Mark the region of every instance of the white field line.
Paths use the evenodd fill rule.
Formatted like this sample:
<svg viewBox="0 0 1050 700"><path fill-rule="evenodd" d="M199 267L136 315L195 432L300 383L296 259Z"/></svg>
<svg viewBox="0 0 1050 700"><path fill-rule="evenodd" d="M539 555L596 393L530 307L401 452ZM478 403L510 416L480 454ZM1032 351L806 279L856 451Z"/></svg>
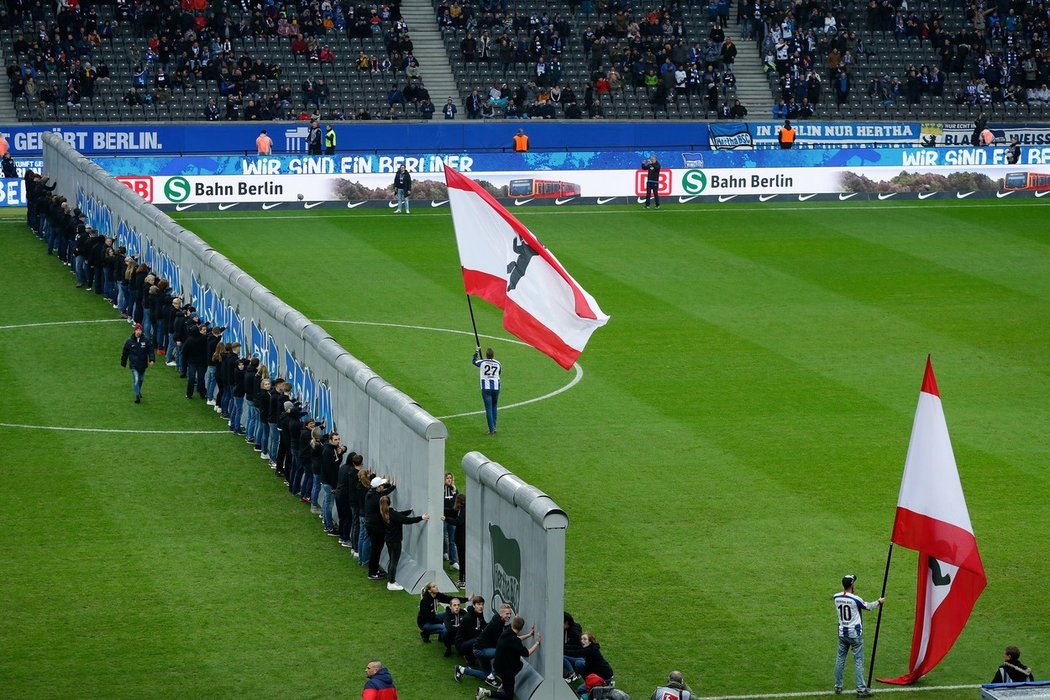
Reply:
<svg viewBox="0 0 1050 700"><path fill-rule="evenodd" d="M376 322L354 321L331 319L319 319L316 323L360 325L399 328L466 335L473 337L473 333L468 331L416 325ZM579 363L575 363L573 367L576 375L565 385L544 395L514 403L500 406L500 411L536 403L554 397L572 388L582 380L584 372ZM439 420L443 420L484 414L484 409L435 417ZM528 345L520 340L510 339L482 334L479 337L497 341L521 345Z"/></svg>
<svg viewBox="0 0 1050 700"><path fill-rule="evenodd" d="M921 209L925 210L938 209L991 208L1004 206L997 202L967 204L963 208L953 201L941 203L932 202L912 205L894 205L880 210L877 202L867 205L846 205L828 201L825 206L814 205L800 206L755 206L725 205L666 207L668 214L682 213L695 214L701 207L704 214L727 214L781 211L795 212L858 210L877 210L884 211ZM570 208L539 207L528 209L519 208L514 211L530 216L603 215L622 215L625 209L603 209L588 206L586 210L581 210L577 207ZM352 213L322 214L320 209L318 214L277 215L260 212L267 219L298 219L389 218L389 212L378 214ZM191 226L193 221L217 221L258 220L261 216L194 216L185 218L185 223ZM413 218L452 218L449 210L412 214ZM1050 201L1044 202L1012 202L1009 207L1050 207Z"/></svg>
<svg viewBox="0 0 1050 700"><path fill-rule="evenodd" d="M750 694L709 696L695 696L696 700L761 700L783 698L825 697L833 694L829 689L821 691L789 692L784 693ZM875 691L877 696L886 693L915 693L931 691L956 690L978 690L980 685L948 685L946 686L902 686L880 687ZM852 691L844 691L841 697L847 698L856 694Z"/></svg>
<svg viewBox="0 0 1050 700"><path fill-rule="evenodd" d="M0 422L0 427L20 429L75 432L98 433L133 434L193 435L215 435L231 433L229 430L171 430L129 429L82 428L74 427L39 425Z"/></svg>

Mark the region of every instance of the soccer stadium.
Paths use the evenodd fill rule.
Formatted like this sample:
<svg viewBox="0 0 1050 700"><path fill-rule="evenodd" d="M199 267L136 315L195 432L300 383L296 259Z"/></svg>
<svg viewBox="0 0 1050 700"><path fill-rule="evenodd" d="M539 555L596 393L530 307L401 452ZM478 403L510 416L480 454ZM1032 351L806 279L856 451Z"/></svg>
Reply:
<svg viewBox="0 0 1050 700"><path fill-rule="evenodd" d="M884 695L936 699L1044 697L1050 629L1038 591L1046 557L1048 423L1050 114L1046 7L1041 3L656 2L413 0L379 5L336 0L11 1L0 12L0 50L8 67L10 98L0 96L0 230L4 237L0 370L11 408L0 424L1 551L0 695L6 698L252 698L702 700Z"/></svg>

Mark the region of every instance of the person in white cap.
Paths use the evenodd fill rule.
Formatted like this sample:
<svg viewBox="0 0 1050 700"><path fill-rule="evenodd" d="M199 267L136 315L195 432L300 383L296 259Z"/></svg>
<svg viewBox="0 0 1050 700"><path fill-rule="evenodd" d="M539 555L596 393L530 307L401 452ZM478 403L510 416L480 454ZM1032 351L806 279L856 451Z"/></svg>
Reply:
<svg viewBox="0 0 1050 700"><path fill-rule="evenodd" d="M365 497L364 514L366 531L371 544L371 550L369 560L368 578L372 580L381 580L386 576L386 572L380 569L379 563L385 540L386 524L382 517L380 510L380 500L382 496L390 494L396 489L396 485L389 482L385 477L375 476L370 483L370 488Z"/></svg>
<svg viewBox="0 0 1050 700"><path fill-rule="evenodd" d="M873 695L872 691L866 687L864 676L864 652L862 628L862 613L866 610L873 610L884 602L884 597L872 602L866 602L854 593L856 575L850 574L842 578L843 590L833 596L838 622L838 652L835 668L835 694L841 694L843 690L843 675L847 653L852 649L855 665L855 680L857 697L869 697Z"/></svg>

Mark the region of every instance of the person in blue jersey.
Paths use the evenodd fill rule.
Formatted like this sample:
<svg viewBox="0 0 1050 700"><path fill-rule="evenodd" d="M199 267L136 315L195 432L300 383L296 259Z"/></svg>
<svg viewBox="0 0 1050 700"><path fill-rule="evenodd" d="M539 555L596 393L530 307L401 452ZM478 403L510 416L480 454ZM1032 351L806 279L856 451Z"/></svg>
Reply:
<svg viewBox="0 0 1050 700"><path fill-rule="evenodd" d="M835 668L835 694L841 694L843 690L843 675L847 653L852 649L855 665L855 680L857 697L869 697L873 695L872 691L866 687L864 676L864 654L862 620L862 611L871 610L883 604L884 598L868 603L854 593L856 575L850 574L842 578L843 590L833 596L838 622L838 652Z"/></svg>
<svg viewBox="0 0 1050 700"><path fill-rule="evenodd" d="M486 349L485 358L481 358L481 349L479 345L474 353L472 361L475 366L479 367L482 397L484 403L489 435L494 435L496 431L498 402L501 382L501 363L494 358L494 350L490 347Z"/></svg>

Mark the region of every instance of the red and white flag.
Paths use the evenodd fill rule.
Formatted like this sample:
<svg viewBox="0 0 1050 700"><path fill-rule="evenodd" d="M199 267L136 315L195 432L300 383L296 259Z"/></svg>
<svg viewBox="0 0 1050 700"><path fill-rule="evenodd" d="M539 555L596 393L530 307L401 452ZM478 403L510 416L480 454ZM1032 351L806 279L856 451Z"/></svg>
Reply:
<svg viewBox="0 0 1050 700"><path fill-rule="evenodd" d="M446 166L445 175L466 292L484 299L504 310L503 325L507 331L552 358L565 369L571 368L594 331L609 321L595 300L573 279L549 250L486 191L471 179Z"/></svg>
<svg viewBox="0 0 1050 700"><path fill-rule="evenodd" d="M879 680L886 683L911 684L934 668L950 650L965 625L977 599L986 585L986 577L973 532L949 436L932 364L928 358L911 435L896 512L892 538L893 543L919 552L916 615L908 673L898 678Z"/></svg>

